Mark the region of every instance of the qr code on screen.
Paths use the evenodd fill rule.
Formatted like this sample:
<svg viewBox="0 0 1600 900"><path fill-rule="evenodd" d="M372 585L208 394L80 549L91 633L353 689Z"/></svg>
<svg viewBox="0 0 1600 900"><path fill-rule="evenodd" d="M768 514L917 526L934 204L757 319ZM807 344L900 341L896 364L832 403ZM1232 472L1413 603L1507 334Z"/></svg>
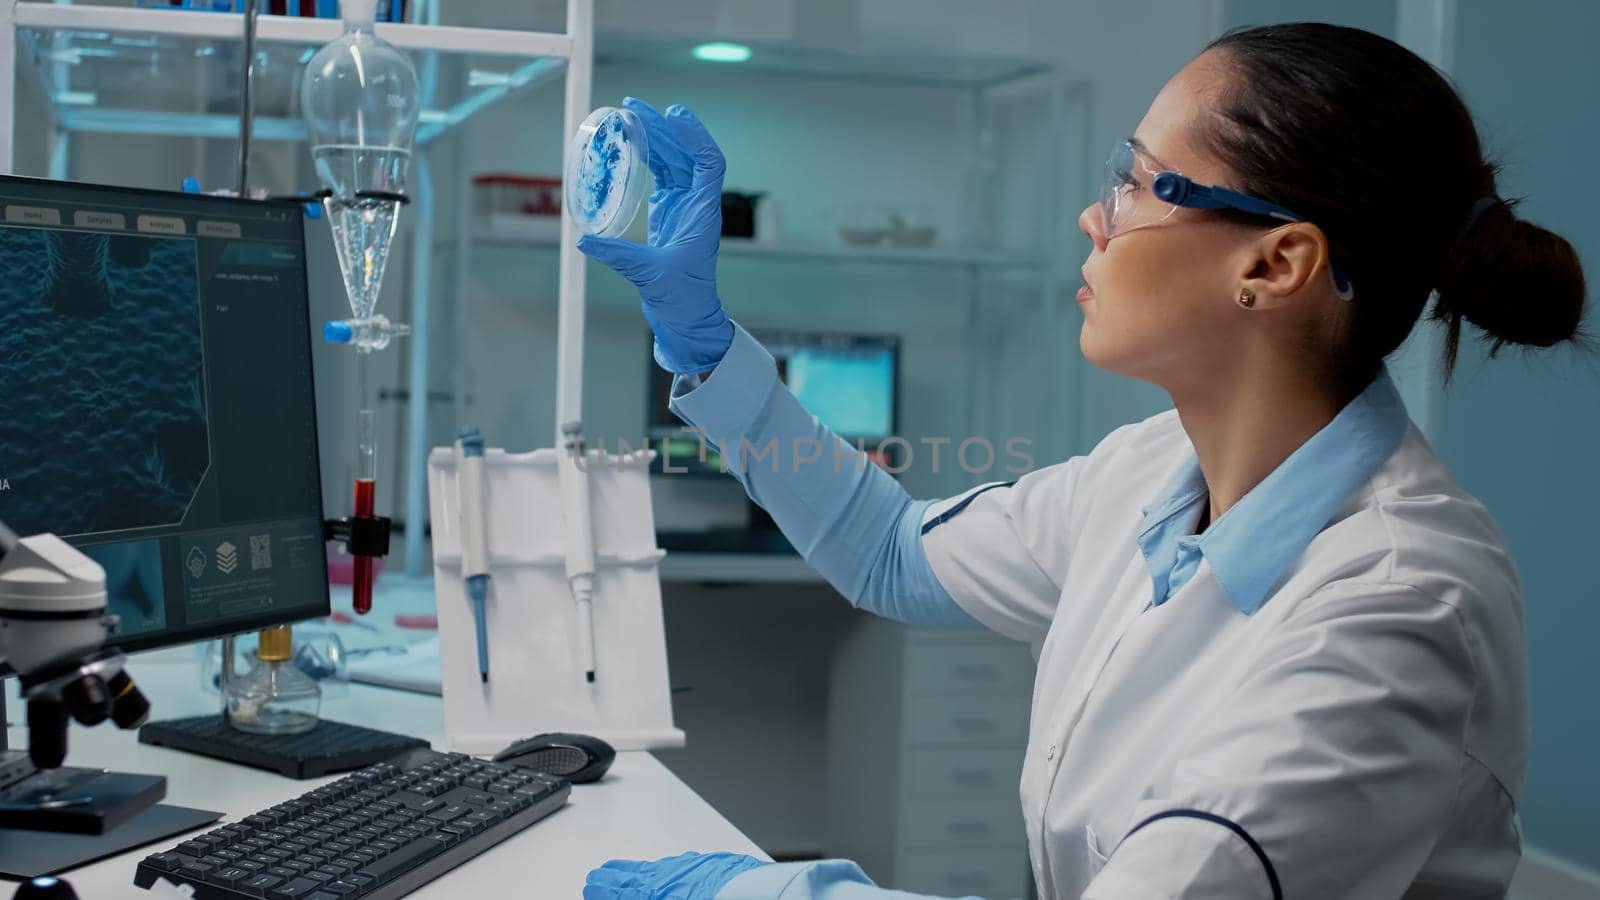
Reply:
<svg viewBox="0 0 1600 900"><path fill-rule="evenodd" d="M270 535L255 535L250 537L251 566L252 570L259 570L271 568L272 563Z"/></svg>

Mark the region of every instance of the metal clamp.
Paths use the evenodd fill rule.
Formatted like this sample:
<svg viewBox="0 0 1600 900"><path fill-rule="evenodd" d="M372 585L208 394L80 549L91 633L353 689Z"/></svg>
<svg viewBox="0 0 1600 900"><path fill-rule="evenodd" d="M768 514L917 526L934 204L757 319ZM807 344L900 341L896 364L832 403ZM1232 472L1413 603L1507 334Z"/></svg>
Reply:
<svg viewBox="0 0 1600 900"><path fill-rule="evenodd" d="M339 541L351 555L383 558L389 554L392 523L391 518L380 516L355 516L339 519L329 519L324 521L324 540Z"/></svg>

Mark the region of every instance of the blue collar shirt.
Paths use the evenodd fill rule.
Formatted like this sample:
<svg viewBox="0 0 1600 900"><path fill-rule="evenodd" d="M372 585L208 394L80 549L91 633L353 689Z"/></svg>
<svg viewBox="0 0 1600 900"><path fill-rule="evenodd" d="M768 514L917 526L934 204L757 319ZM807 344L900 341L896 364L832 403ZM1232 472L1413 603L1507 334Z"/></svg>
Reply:
<svg viewBox="0 0 1600 900"><path fill-rule="evenodd" d="M1193 578L1203 557L1232 607L1248 616L1264 605L1275 583L1331 519L1342 503L1394 453L1410 422L1402 402L1388 374L1382 372L1361 394L1200 535L1191 533L1210 497L1197 458L1191 453L1162 497L1144 509L1138 541L1152 578L1152 606L1162 605Z"/></svg>

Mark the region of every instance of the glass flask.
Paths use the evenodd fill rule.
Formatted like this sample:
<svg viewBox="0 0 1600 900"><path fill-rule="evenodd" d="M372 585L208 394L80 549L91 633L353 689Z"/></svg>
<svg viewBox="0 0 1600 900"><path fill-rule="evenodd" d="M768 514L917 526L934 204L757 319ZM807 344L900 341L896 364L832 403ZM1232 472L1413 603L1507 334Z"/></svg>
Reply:
<svg viewBox="0 0 1600 900"><path fill-rule="evenodd" d="M322 184L331 194L324 200L355 320L367 320L376 304L400 203L404 200L407 174L420 105L417 73L408 56L377 36L374 30L375 0L340 0L345 29L340 37L318 50L306 64L300 89L301 111L309 132L313 159Z"/></svg>
<svg viewBox="0 0 1600 900"><path fill-rule="evenodd" d="M238 730L259 734L292 734L310 731L317 725L322 690L317 682L300 670L293 662L291 631L288 626L277 626L261 630L255 663L251 669L228 680L222 685L229 722Z"/></svg>

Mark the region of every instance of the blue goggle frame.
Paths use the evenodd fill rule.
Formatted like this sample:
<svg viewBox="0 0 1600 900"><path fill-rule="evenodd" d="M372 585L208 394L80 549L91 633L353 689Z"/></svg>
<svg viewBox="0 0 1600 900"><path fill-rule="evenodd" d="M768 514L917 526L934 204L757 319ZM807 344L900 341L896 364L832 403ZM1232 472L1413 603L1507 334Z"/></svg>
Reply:
<svg viewBox="0 0 1600 900"><path fill-rule="evenodd" d="M1201 184L1175 171L1165 170L1157 173L1151 181L1151 191L1158 199L1177 207L1205 210L1231 210L1290 223L1310 221L1308 219L1278 204L1219 186ZM1342 299L1348 301L1354 298L1354 288L1337 263L1330 258L1329 267L1337 294ZM1130 152L1138 152L1132 141L1124 142Z"/></svg>

